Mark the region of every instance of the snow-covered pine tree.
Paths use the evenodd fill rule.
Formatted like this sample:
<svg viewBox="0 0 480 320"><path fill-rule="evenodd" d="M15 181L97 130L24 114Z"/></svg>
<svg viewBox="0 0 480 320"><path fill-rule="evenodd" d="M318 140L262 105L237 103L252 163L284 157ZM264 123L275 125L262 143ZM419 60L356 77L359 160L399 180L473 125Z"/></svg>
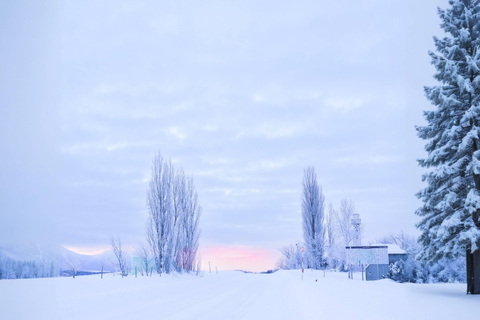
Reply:
<svg viewBox="0 0 480 320"><path fill-rule="evenodd" d="M436 108L423 113L429 125L417 128L419 137L428 141L425 148L429 155L424 159L419 160L419 165L430 170L421 177L429 185L416 195L423 201L423 206L415 212L422 218L417 226L422 232L419 241L423 246L420 257L430 261L467 254L467 272L470 272L470 282L467 275L467 292L480 293L480 133L480 0L449 0L450 7L446 10L438 9L442 27L447 35L444 39L434 38L437 53L430 52L432 63L437 71L434 76L442 85L425 88L426 96Z"/></svg>

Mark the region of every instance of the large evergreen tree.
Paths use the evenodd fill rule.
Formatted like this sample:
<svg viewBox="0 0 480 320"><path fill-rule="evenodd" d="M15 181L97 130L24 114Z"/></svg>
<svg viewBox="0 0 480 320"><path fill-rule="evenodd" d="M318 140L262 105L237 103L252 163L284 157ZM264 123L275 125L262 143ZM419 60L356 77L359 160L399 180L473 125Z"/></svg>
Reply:
<svg viewBox="0 0 480 320"><path fill-rule="evenodd" d="M423 201L423 206L415 212L422 218L418 225L422 233L419 240L423 245L421 255L424 259L435 261L443 257L452 257L467 254L467 259L472 252L480 252L480 196L480 50L480 0L449 0L450 7L446 10L438 9L442 27L448 36L441 39L434 37L436 53L430 52L432 63L437 71L434 77L442 84L425 88L426 96L436 108L431 111L423 112L428 123L425 127L417 127L419 137L428 141L425 148L428 153L427 158L419 160L419 164L430 170L422 177L429 185L416 195Z"/></svg>

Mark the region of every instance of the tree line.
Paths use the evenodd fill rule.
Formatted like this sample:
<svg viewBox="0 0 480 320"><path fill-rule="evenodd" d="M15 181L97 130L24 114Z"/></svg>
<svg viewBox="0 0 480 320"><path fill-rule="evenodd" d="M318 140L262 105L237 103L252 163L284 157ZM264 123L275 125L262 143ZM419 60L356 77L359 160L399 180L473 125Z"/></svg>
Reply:
<svg viewBox="0 0 480 320"><path fill-rule="evenodd" d="M345 247L354 244L356 232L351 222L353 215L358 213L353 200L343 199L337 209L333 204L326 205L322 189L318 182L316 173L314 167L309 167L304 170L302 186L302 195L301 212L302 220L303 242L288 245L281 248L282 258L278 261L277 266L283 269L297 269L302 267L302 255L304 268L321 269L328 267L343 270L345 269L346 257ZM362 229L359 230L360 237L362 233Z"/></svg>
<svg viewBox="0 0 480 320"><path fill-rule="evenodd" d="M302 200L301 207L303 242L288 245L281 248L282 258L278 261L277 266L283 269L298 269L302 268L319 269L328 268L346 272L346 251L345 247L360 244L363 227L357 233L351 221L358 212L352 200L343 199L338 207L331 205L325 206L325 198L313 167L309 167L304 170L302 186ZM408 235L402 232L393 233L375 240L375 244L396 244L406 252L406 258L390 265L388 276L395 281L420 283L435 282L466 282L465 255L460 253L456 256L444 257L430 261L423 259L422 252L423 246L412 236Z"/></svg>
<svg viewBox="0 0 480 320"><path fill-rule="evenodd" d="M126 276L134 270L142 275L151 275L154 271L160 275L164 273L197 271L201 268L198 253L200 231L199 222L202 210L198 200L198 196L192 176L187 174L181 169L175 167L170 160L165 160L159 152L154 158L151 170L151 175L146 200L148 215L145 231L146 242L142 244L132 252L122 244L120 237L109 236L112 252L112 258L109 264L113 265L122 277ZM69 276L75 276L81 267L80 263L74 259L66 259L62 268L57 267L58 262L32 261L18 261L3 255L0 251L0 279L11 279L49 277L59 276L68 272ZM132 265L132 256L136 263Z"/></svg>
<svg viewBox="0 0 480 320"><path fill-rule="evenodd" d="M19 279L36 278L55 277L60 275L60 270L56 266L53 261L18 260L13 259L4 255L0 252L0 279Z"/></svg>

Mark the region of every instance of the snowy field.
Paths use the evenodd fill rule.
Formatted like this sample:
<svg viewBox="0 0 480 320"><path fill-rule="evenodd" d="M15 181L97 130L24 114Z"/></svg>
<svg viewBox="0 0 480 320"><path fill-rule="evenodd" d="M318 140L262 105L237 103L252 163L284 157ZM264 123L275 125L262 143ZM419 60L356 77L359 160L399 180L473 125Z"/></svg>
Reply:
<svg viewBox="0 0 480 320"><path fill-rule="evenodd" d="M345 273L327 273L323 279L323 272L306 271L302 282L300 271L282 271L266 275L226 272L205 273L200 277L186 274L147 278L143 277L128 277L123 279L118 276L108 275L102 279L98 276L88 276L73 278L50 278L0 281L0 319L116 319L257 319L423 319L480 319L480 296L465 295L466 284L401 284L388 280L362 282L358 273L355 280L348 280Z"/></svg>

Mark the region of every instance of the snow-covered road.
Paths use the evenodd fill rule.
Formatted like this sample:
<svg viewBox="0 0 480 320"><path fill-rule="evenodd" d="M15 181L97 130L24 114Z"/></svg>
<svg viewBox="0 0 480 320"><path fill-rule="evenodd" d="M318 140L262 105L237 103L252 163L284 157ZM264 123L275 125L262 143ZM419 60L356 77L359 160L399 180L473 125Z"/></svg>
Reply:
<svg viewBox="0 0 480 320"><path fill-rule="evenodd" d="M387 280L372 282L363 282L358 279L348 280L344 273L328 273L323 279L323 272L306 271L303 282L299 271L282 271L268 275L246 274L239 272L206 273L201 277L189 275L120 278L109 275L102 279L97 276L70 278L13 280L0 280L0 319L7 319L163 319L329 319L441 319L477 319L480 313L480 296L465 295L466 284L400 284Z"/></svg>

